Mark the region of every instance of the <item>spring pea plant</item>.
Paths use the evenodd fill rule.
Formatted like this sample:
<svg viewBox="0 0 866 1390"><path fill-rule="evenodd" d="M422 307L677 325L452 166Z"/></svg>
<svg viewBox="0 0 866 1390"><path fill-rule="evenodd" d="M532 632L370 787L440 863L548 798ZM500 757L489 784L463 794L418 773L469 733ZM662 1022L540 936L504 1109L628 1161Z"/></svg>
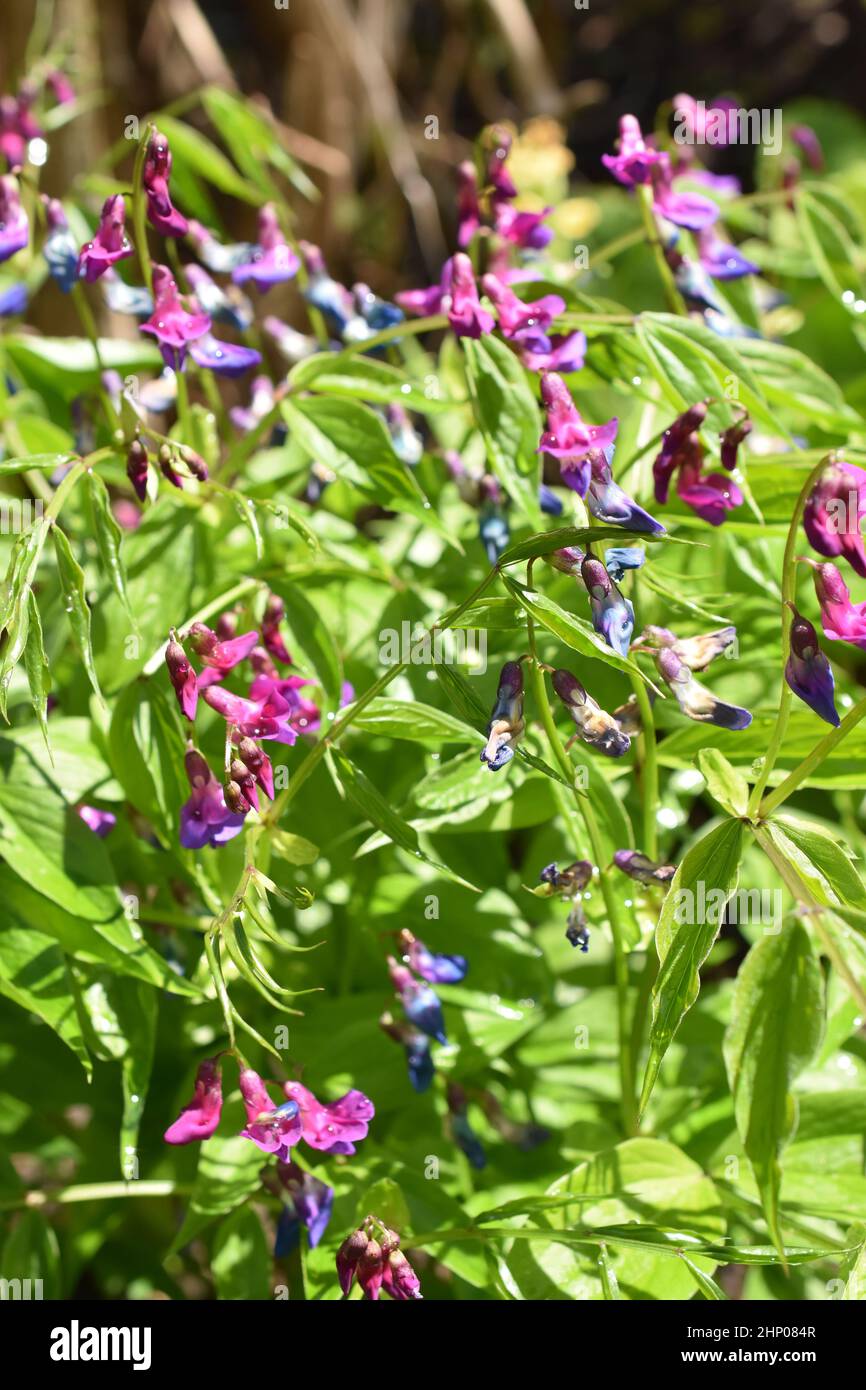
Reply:
<svg viewBox="0 0 866 1390"><path fill-rule="evenodd" d="M45 1297L512 1299L858 1298L863 1296L866 960L863 807L866 488L863 182L852 117L828 107L789 122L776 152L755 151L755 192L744 194L707 129L726 109L676 97L677 136L663 117L652 135L627 114L581 205L594 229L577 249L569 188L546 186L536 130L487 129L455 173L451 255L425 286L343 285L295 227L317 190L260 107L211 87L140 122L95 171L48 198L52 133L78 111L65 75L40 65L3 105L0 249L3 587L0 662L2 1121L15 1161L2 1161L3 1278L41 1279ZM28 326L30 305L72 309L81 331L63 336Z"/></svg>

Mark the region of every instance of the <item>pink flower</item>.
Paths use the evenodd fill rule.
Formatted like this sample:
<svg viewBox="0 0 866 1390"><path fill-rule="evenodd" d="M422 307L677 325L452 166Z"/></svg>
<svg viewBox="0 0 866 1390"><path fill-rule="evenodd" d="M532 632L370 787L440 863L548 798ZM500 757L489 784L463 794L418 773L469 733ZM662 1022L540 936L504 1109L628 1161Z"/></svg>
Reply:
<svg viewBox="0 0 866 1390"><path fill-rule="evenodd" d="M82 803L77 809L78 814L82 821L100 838L104 838L109 834L116 824L117 818L113 813Z"/></svg>
<svg viewBox="0 0 866 1390"><path fill-rule="evenodd" d="M620 118L618 149L617 155L602 155L602 162L619 182L630 189L650 182L653 170L669 162L666 154L655 149L645 141L637 118L629 113Z"/></svg>
<svg viewBox="0 0 866 1390"><path fill-rule="evenodd" d="M215 632L204 624L199 622L191 625L188 636L193 649L204 661L206 666L223 675L247 658L257 643L259 634L254 630L240 636L221 642Z"/></svg>
<svg viewBox="0 0 866 1390"><path fill-rule="evenodd" d="M153 270L154 311L150 318L140 326L140 330L157 338L166 365L178 371L183 368L188 344L200 338L211 329L210 317L201 313L191 314L184 309L171 271L163 265L154 265Z"/></svg>
<svg viewBox="0 0 866 1390"><path fill-rule="evenodd" d="M242 736L258 739L274 740L291 745L296 742L297 734L291 724L292 706L273 686L272 682L262 695L247 699L230 693L217 685L209 686L204 693L204 699L228 721Z"/></svg>
<svg viewBox="0 0 866 1390"><path fill-rule="evenodd" d="M243 828L244 815L234 812L226 805L223 788L213 775L205 758L196 749L190 749L185 756L185 768L192 790L191 795L180 811L180 843L185 849L198 850L207 845L218 847L238 835Z"/></svg>
<svg viewBox="0 0 866 1390"><path fill-rule="evenodd" d="M250 1139L265 1153L275 1153L280 1160L288 1160L291 1147L301 1139L301 1123L298 1104L290 1100L274 1108L263 1080L254 1070L247 1068L240 1072L239 1083L247 1115L247 1126L241 1133L242 1137Z"/></svg>
<svg viewBox="0 0 866 1390"><path fill-rule="evenodd" d="M585 496L591 479L591 461L588 455L591 450L603 450L613 444L617 433L618 422L615 418L600 426L585 424L563 379L553 372L542 375L541 392L547 415L547 430L542 434L538 451L547 453L559 460L563 481L581 496Z"/></svg>
<svg viewBox="0 0 866 1390"><path fill-rule="evenodd" d="M396 292L394 298L396 303L406 311L421 317L425 317L438 314L442 308L444 293L442 284L435 284L430 287Z"/></svg>
<svg viewBox="0 0 866 1390"><path fill-rule="evenodd" d="M468 245L479 228L480 224L477 177L475 168L471 161L464 161L457 166L458 194L458 245L462 250Z"/></svg>
<svg viewBox="0 0 866 1390"><path fill-rule="evenodd" d="M677 492L682 501L700 517L715 527L722 524L728 511L742 505L744 495L728 474L717 473L701 474L701 462L695 464L683 464L677 476Z"/></svg>
<svg viewBox="0 0 866 1390"><path fill-rule="evenodd" d="M821 624L825 635L832 640L845 640L866 651L866 602L852 604L849 591L839 570L832 564L809 561L812 567L814 584L820 607Z"/></svg>
<svg viewBox="0 0 866 1390"><path fill-rule="evenodd" d="M536 301L524 302L504 283L496 275L486 274L482 279L482 287L495 306L498 323L504 336L528 347L543 351L551 345L545 333L553 320L565 310L565 301L556 294L547 295Z"/></svg>
<svg viewBox="0 0 866 1390"><path fill-rule="evenodd" d="M544 220L553 210L549 205L539 212L521 211L510 205L502 205L497 208L495 222L495 230L509 243L523 249L541 250L552 240L553 234L551 229L543 225Z"/></svg>
<svg viewBox="0 0 866 1390"><path fill-rule="evenodd" d="M21 206L17 181L12 175L5 175L0 180L0 262L7 260L27 244L29 236L29 226L26 213Z"/></svg>
<svg viewBox="0 0 866 1390"><path fill-rule="evenodd" d="M98 228L93 240L85 244L79 253L78 266L79 275L88 283L92 283L119 261L132 255L132 247L125 233L125 205L123 196L118 194L109 197L103 205Z"/></svg>
<svg viewBox="0 0 866 1390"><path fill-rule="evenodd" d="M198 696L198 684L195 672L188 660L183 648L172 632L169 642L166 648L165 658L171 682L176 694L183 715L190 721L195 720Z"/></svg>
<svg viewBox="0 0 866 1390"><path fill-rule="evenodd" d="M218 1058L205 1059L198 1067L193 1098L165 1133L164 1138L169 1144L180 1145L209 1138L215 1131L219 1123L222 1105L221 1072Z"/></svg>
<svg viewBox="0 0 866 1390"><path fill-rule="evenodd" d="M335 1102L321 1103L312 1092L298 1082L286 1082L283 1088L287 1097L299 1105L303 1139L310 1147L331 1154L354 1154L356 1142L367 1137L369 1123L375 1113L373 1104L361 1091L352 1089Z"/></svg>
<svg viewBox="0 0 866 1390"><path fill-rule="evenodd" d="M173 207L168 184L171 169L172 159L167 137L156 130L151 137L145 159L142 178L147 202L147 216L152 226L163 235L175 238L185 236L189 229L188 221Z"/></svg>

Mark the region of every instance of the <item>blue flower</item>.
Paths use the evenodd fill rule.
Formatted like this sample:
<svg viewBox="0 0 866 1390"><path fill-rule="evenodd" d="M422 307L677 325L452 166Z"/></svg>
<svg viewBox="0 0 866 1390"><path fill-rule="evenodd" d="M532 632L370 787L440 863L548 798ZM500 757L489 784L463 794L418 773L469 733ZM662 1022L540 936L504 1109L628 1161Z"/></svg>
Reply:
<svg viewBox="0 0 866 1390"><path fill-rule="evenodd" d="M468 970L468 962L464 956L432 953L427 946L409 931L404 929L399 936L399 943L405 959L410 969L427 981L434 983L457 983L463 980Z"/></svg>
<svg viewBox="0 0 866 1390"><path fill-rule="evenodd" d="M603 636L608 645L622 656L627 658L631 638L634 628L634 612L632 604L624 598L610 577L603 563L591 555L585 555L581 565L581 576L589 594L593 626L596 632Z"/></svg>
<svg viewBox="0 0 866 1390"><path fill-rule="evenodd" d="M820 647L814 626L799 614L793 604L788 603L793 615L790 633L790 653L785 669L785 678L791 690L825 721L837 728L840 722L834 700L834 678L830 663Z"/></svg>
<svg viewBox="0 0 866 1390"><path fill-rule="evenodd" d="M523 704L524 697L522 669L519 662L506 662L501 671L496 700L487 729L488 741L480 755L481 761L486 763L491 771L498 771L514 757L514 748L524 731Z"/></svg>
<svg viewBox="0 0 866 1390"><path fill-rule="evenodd" d="M641 547L610 547L605 552L605 566L609 575L617 584L621 582L626 572L630 570L641 568L645 562L645 550Z"/></svg>
<svg viewBox="0 0 866 1390"><path fill-rule="evenodd" d="M479 536L491 566L495 566L508 544L510 537L508 521L502 509L495 504L488 502L482 508L479 521Z"/></svg>

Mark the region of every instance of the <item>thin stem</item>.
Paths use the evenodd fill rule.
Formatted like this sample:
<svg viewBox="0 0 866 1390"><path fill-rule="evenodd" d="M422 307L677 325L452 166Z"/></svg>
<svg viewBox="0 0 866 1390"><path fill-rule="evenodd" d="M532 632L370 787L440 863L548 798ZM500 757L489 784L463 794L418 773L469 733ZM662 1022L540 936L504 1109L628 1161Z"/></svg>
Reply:
<svg viewBox="0 0 866 1390"><path fill-rule="evenodd" d="M152 295L153 289L152 266L147 238L146 221L146 207L143 183L143 168L149 142L155 127L148 122L137 150L133 176L133 224L135 236L135 244L143 280Z"/></svg>
<svg viewBox="0 0 866 1390"><path fill-rule="evenodd" d="M605 855L599 826L589 797L580 793L574 783L574 771L556 728L548 697L542 667L537 661L532 661L530 667L534 695L551 751L574 791L576 803L588 836L594 861L599 869L599 882L612 937L614 956L614 973L617 995L618 1047L621 1093L621 1109L624 1131L631 1137L638 1129L634 1066L628 1022L628 967L618 903L605 868Z"/></svg>
<svg viewBox="0 0 866 1390"><path fill-rule="evenodd" d="M760 804L759 816L764 819L788 798L811 773L866 715L866 696L848 712L837 728L830 731L816 746L813 750Z"/></svg>
<svg viewBox="0 0 866 1390"><path fill-rule="evenodd" d="M13 1201L0 1203L0 1209L10 1210L24 1207L33 1208L44 1206L49 1203L66 1204L90 1201L109 1200L122 1197L164 1197L188 1195L193 1191L191 1184L179 1184L171 1180L132 1180L128 1182L112 1182L80 1184L54 1190L32 1189Z"/></svg>
<svg viewBox="0 0 866 1390"><path fill-rule="evenodd" d="M647 240L652 248L668 304L674 314L686 315L685 303L675 283L673 274L665 258L664 251L654 216L652 190L649 186L645 185L637 189L643 224Z"/></svg>
<svg viewBox="0 0 866 1390"><path fill-rule="evenodd" d="M777 718L760 774L752 790L748 805L749 817L755 816L785 737L791 707L792 693L785 677L790 641L792 614L788 604L794 602L796 591L795 551L798 541L800 524L807 499L817 479L834 457L832 453L821 459L808 475L799 494L790 523L783 560L781 591L782 601L782 648L783 666Z"/></svg>
<svg viewBox="0 0 866 1390"><path fill-rule="evenodd" d="M209 932L204 939L204 947L211 975L220 1003L226 1027L230 1047L233 1051L236 1047L234 1025L234 1015L214 940L214 932Z"/></svg>
<svg viewBox="0 0 866 1390"><path fill-rule="evenodd" d="M96 323L81 284L77 282L72 287L72 300L87 337L93 349L98 373L98 392L109 430L114 431L119 423L119 416L111 402L103 382L105 368L101 353Z"/></svg>
<svg viewBox="0 0 866 1390"><path fill-rule="evenodd" d="M404 337L442 329L448 327L448 319L446 315L432 315L395 324L366 339L344 346L338 356L355 354L360 352L368 353L371 349Z"/></svg>
<svg viewBox="0 0 866 1390"><path fill-rule="evenodd" d="M644 681L638 676L632 676L631 682L641 718L642 730L640 743L641 759L641 794L643 821L644 851L650 859L655 860L658 852L656 811L658 802L658 770L655 726L651 704Z"/></svg>

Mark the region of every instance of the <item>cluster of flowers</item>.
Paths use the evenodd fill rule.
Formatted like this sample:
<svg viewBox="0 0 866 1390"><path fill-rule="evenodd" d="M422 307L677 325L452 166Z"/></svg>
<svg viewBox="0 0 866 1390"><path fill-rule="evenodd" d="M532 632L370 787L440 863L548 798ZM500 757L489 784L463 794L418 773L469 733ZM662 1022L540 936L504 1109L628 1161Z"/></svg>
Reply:
<svg viewBox="0 0 866 1390"><path fill-rule="evenodd" d="M803 515L804 530L812 548L827 559L822 563L805 556L799 558L811 568L824 636L833 641L846 641L866 651L866 602L853 603L841 571L828 560L839 558L846 560L858 576L866 578L866 551L860 525L866 514L866 470L838 458L832 458L820 474L807 499ZM841 723L835 705L833 671L821 647L814 627L791 602L790 650L784 674L791 690L823 719L835 727Z"/></svg>
<svg viewBox="0 0 866 1390"><path fill-rule="evenodd" d="M308 1230L311 1247L320 1240L331 1216L334 1190L292 1159L290 1150L302 1141L323 1156L355 1154L355 1145L366 1137L375 1112L372 1102L359 1090L351 1090L334 1102L324 1103L298 1081L288 1081L281 1087L287 1099L274 1106L263 1079L251 1068L241 1065L238 1082L248 1121L240 1135L254 1143L265 1155L277 1157L276 1169L266 1171L267 1184L290 1202L278 1228L278 1254L287 1252L303 1225ZM220 1122L223 1100L220 1055L203 1061L198 1067L192 1099L165 1133L165 1141L177 1146L204 1140L214 1134Z"/></svg>
<svg viewBox="0 0 866 1390"><path fill-rule="evenodd" d="M738 730L748 727L752 716L747 709L722 702L694 677L694 671L702 671L736 639L736 629L732 626L683 640L667 629L647 626L632 646L632 651L653 655L658 673L674 695L681 712L693 720L712 723L725 729ZM603 710L572 673L564 669L552 670L552 685L577 728L569 743L578 738L607 756L621 757L629 750L631 737L640 732L641 724L634 696L610 714ZM492 772L508 765L525 730L523 677L521 663L525 658L505 663L500 674L497 695L487 730L487 741L479 756ZM590 588L591 602L625 604L606 573L610 590L597 599ZM569 560L578 569L584 560Z"/></svg>
<svg viewBox="0 0 866 1390"><path fill-rule="evenodd" d="M590 933L585 912L580 899L595 872L590 861L579 860L560 870L554 862L546 866L539 875L539 886L532 890L536 896L557 898L570 905L566 925L565 938L585 955L589 951ZM667 884L675 873L675 866L656 863L639 851L628 848L615 851L613 863L622 872L634 880L646 884Z"/></svg>
<svg viewBox="0 0 866 1390"><path fill-rule="evenodd" d="M447 1040L441 1002L430 984L437 983L460 983L468 971L468 961L462 956L435 953L405 928L397 935L401 960L389 955L387 961L391 982L406 1016L405 1020L396 1020L388 1010L379 1019L381 1029L404 1047L410 1081L417 1093L424 1093L432 1083L435 1071L431 1050L431 1039L445 1044Z"/></svg>
<svg viewBox="0 0 866 1390"><path fill-rule="evenodd" d="M339 1282L344 1295L348 1295L356 1278L366 1301L377 1301L383 1289L395 1301L421 1300L420 1283L409 1261L400 1249L400 1235L374 1215L368 1215L360 1226L347 1237L338 1250L336 1261Z"/></svg>
<svg viewBox="0 0 866 1390"><path fill-rule="evenodd" d="M190 743L184 762L192 791L180 814L180 843L188 849L222 845L239 833L250 809L259 810L259 792L274 798L274 774L271 762L259 743L270 740L293 746L300 734L312 734L320 725L320 709L298 693L310 681L298 676L281 676L274 662L289 666L292 661L279 630L285 607L277 595L269 596L261 624L261 646L258 629L236 636L237 616L233 613L222 614L215 631L199 621L192 624L185 638L203 664L203 670L195 672L174 630L166 647L165 660L181 711L190 724L195 720L199 696L225 718L227 758L224 785L215 778L204 756ZM254 673L247 698L231 693L221 685L228 673L248 659Z"/></svg>
<svg viewBox="0 0 866 1390"><path fill-rule="evenodd" d="M722 525L726 512L741 505L743 500L742 492L730 476L736 468L738 449L752 429L751 421L742 406L737 408L739 418L720 435L720 458L727 473L703 473L704 451L699 434L711 401L707 399L690 407L673 422L664 433L661 450L653 462L654 491L657 503L666 504L671 480L675 477L678 496L702 519L715 526Z"/></svg>

